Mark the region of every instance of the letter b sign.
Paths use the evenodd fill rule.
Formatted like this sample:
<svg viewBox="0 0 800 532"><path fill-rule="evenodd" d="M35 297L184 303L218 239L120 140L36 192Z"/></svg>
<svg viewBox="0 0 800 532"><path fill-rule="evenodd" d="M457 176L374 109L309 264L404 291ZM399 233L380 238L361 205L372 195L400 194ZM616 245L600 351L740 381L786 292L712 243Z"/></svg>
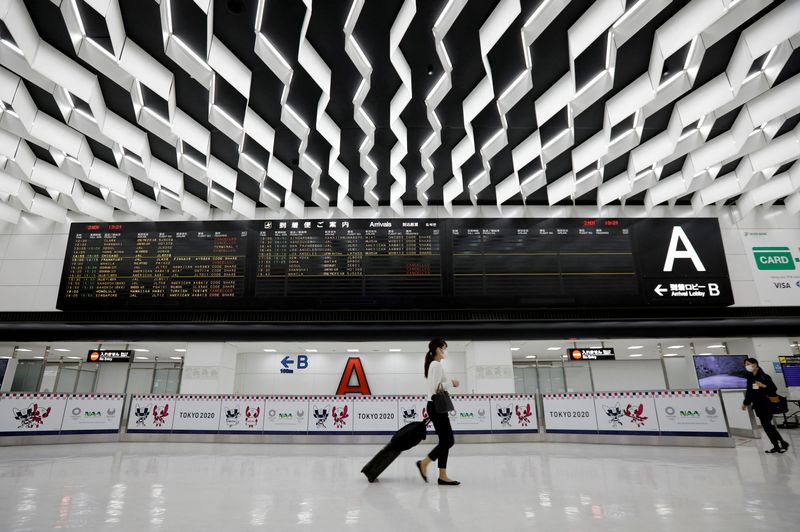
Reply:
<svg viewBox="0 0 800 532"><path fill-rule="evenodd" d="M306 369L308 366L308 356L306 355L298 355L297 360L297 368L300 369Z"/></svg>

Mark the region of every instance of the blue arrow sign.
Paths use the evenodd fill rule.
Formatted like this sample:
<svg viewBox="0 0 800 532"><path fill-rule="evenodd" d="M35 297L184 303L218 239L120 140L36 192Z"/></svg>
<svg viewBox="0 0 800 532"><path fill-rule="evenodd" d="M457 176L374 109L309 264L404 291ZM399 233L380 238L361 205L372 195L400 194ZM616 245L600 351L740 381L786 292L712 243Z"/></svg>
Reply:
<svg viewBox="0 0 800 532"><path fill-rule="evenodd" d="M281 361L282 366L287 369L290 364L294 364L294 361L290 359L291 358L287 355Z"/></svg>

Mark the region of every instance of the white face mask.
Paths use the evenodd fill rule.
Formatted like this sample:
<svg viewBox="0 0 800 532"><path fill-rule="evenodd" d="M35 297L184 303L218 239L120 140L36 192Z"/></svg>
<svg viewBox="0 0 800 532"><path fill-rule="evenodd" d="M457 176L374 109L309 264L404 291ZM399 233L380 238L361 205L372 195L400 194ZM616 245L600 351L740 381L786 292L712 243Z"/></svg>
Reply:
<svg viewBox="0 0 800 532"><path fill-rule="evenodd" d="M750 364L746 364L745 367L746 371L753 373L755 370L755 366L754 366Z"/></svg>
<svg viewBox="0 0 800 532"><path fill-rule="evenodd" d="M447 348L443 348L445 349L442 349L441 354L442 358L445 358L447 355Z"/></svg>

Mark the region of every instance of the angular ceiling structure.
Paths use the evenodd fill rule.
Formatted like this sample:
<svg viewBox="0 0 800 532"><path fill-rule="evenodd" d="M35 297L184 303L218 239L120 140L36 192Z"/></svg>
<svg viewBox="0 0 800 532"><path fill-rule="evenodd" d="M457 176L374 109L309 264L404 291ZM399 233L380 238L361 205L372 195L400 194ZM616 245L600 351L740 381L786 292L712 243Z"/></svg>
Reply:
<svg viewBox="0 0 800 532"><path fill-rule="evenodd" d="M157 221L166 209L190 218L209 218L216 209L250 219L260 206L302 217L306 207L321 207L335 216L352 216L355 206L389 206L399 214L408 206L501 205L690 205L697 211L708 205L735 204L741 212L782 202L789 212L800 213L800 1L738 0L379 0L0 0L0 220L16 222L23 211L62 221L70 210L105 221L121 211Z"/></svg>

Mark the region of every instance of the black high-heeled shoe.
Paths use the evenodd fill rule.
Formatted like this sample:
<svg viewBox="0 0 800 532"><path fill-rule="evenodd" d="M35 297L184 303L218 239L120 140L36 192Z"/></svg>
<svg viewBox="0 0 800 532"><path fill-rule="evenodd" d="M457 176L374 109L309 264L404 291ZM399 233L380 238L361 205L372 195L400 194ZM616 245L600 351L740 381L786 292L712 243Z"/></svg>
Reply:
<svg viewBox="0 0 800 532"><path fill-rule="evenodd" d="M444 480L440 478L438 480L438 484L440 485L444 485L455 486L460 485L460 481L450 480Z"/></svg>
<svg viewBox="0 0 800 532"><path fill-rule="evenodd" d="M425 482L427 483L428 481L427 477L423 471L422 467L421 466L422 461L416 461L416 466L420 475Z"/></svg>
<svg viewBox="0 0 800 532"><path fill-rule="evenodd" d="M766 454L783 453L785 452L785 449L783 449L780 447L775 447L773 448L765 451Z"/></svg>

